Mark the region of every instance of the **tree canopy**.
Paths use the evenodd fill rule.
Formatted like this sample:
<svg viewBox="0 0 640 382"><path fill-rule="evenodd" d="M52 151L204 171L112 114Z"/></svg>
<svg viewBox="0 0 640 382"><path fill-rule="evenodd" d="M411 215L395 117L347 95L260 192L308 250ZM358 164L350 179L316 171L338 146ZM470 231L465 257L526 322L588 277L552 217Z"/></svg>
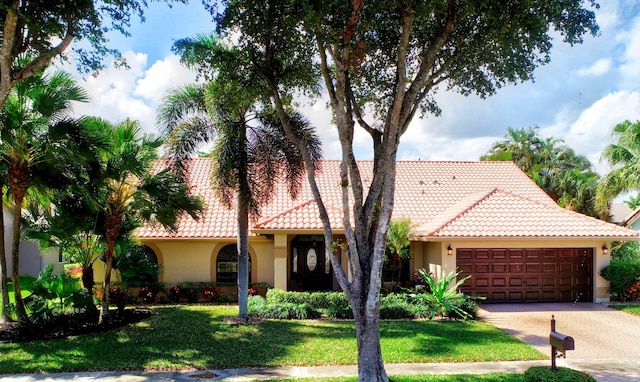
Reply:
<svg viewBox="0 0 640 382"><path fill-rule="evenodd" d="M387 231L394 204L396 154L400 140L416 115L440 112L433 96L440 86L465 94L491 95L506 84L530 80L537 66L549 63L553 29L568 44L580 43L586 33L597 34L593 1L536 0L524 1L439 0L431 2L411 1L282 1L228 0L219 8L210 8L216 13L220 34L232 37L243 57L232 63L236 72L267 89L289 138L298 144L305 160L310 183L324 228L325 243L333 243L333 232L326 208L316 186L311 157L293 133L286 119L286 101L305 91L317 90L319 82L323 83L342 147L341 186L344 230L347 241L349 270L352 277L348 277L338 257L328 252L337 280L349 299L355 318L358 349L359 381L388 381L380 352L378 315L382 269ZM371 136L374 150L373 174L363 174L354 154L353 140L356 124ZM202 64L205 71L209 64L205 60Z"/></svg>
<svg viewBox="0 0 640 382"><path fill-rule="evenodd" d="M612 133L615 143L606 146L602 153L602 159L607 161L611 168L610 172L603 177L598 185L597 192L597 203L602 206L606 205L617 196L624 192L635 190L640 190L640 121L632 122L628 120L616 125L613 129Z"/></svg>
<svg viewBox="0 0 640 382"><path fill-rule="evenodd" d="M539 134L539 127L518 128L508 128L505 136L505 140L497 142L479 159L483 160L512 161L562 207L598 218L608 219L608 208L598 208L595 203L596 189L600 176L594 171L590 162L586 157L577 154L560 139L555 137L542 138Z"/></svg>
<svg viewBox="0 0 640 382"><path fill-rule="evenodd" d="M103 67L105 57L114 56L119 63L123 63L119 51L108 47L107 33L114 30L129 36L128 30L135 16L144 22L144 11L147 5L147 0L4 0L0 0L0 29L2 33L0 40L0 107L4 104L5 100L14 84L27 78L44 69L54 57L59 56L66 60L73 56L79 70L84 73L95 72ZM17 65L17 58L27 55L31 58L23 65ZM73 41L85 43L75 45L71 50L73 54L66 54ZM167 2L186 2L186 0L157 0Z"/></svg>

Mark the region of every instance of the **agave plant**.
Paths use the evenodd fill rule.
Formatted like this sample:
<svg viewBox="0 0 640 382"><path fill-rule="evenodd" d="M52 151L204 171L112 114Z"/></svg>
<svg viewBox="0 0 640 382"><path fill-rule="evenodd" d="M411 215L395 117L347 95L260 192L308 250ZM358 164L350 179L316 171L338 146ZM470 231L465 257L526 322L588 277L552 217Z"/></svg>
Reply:
<svg viewBox="0 0 640 382"><path fill-rule="evenodd" d="M422 269L418 270L419 275L427 284L428 288L431 292L426 297L431 306L429 317L431 319L436 316L441 317L447 316L450 312L454 312L463 318L467 318L469 314L461 308L461 307L468 297L462 293L458 292L458 288L471 276L468 276L458 280L458 277L461 271L455 272L447 272L445 267L437 278L426 270Z"/></svg>

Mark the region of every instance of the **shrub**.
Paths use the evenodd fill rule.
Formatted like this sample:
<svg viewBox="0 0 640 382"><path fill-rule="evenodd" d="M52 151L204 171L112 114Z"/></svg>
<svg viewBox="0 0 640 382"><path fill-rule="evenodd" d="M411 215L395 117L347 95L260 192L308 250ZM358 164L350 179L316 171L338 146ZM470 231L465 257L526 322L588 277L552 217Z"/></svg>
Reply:
<svg viewBox="0 0 640 382"><path fill-rule="evenodd" d="M279 289L271 289L267 291L267 303L271 305L272 304L289 303L298 304L311 303L310 293L306 292L302 292L286 291Z"/></svg>
<svg viewBox="0 0 640 382"><path fill-rule="evenodd" d="M571 369L561 367L556 370L555 371L546 366L536 366L525 370L524 377L525 382L596 382L596 379L586 373Z"/></svg>
<svg viewBox="0 0 640 382"><path fill-rule="evenodd" d="M281 319L311 319L320 317L320 313L309 304L282 303L275 305L265 305L264 308L258 311L257 315L264 318Z"/></svg>
<svg viewBox="0 0 640 382"><path fill-rule="evenodd" d="M454 319L471 320L477 320L477 316L478 304L475 300L475 298L466 296L465 300L462 302L458 308L450 311L446 317ZM463 312L462 314L459 312Z"/></svg>
<svg viewBox="0 0 640 382"><path fill-rule="evenodd" d="M50 264L41 271L38 276L29 287L31 294L24 300L31 312L30 318L33 323L41 325L52 323L58 317L69 312L90 312L97 311L91 295L88 290L82 288L79 280L66 273L58 274L53 274L54 265Z"/></svg>
<svg viewBox="0 0 640 382"><path fill-rule="evenodd" d="M466 317L466 313L459 307L466 301L467 297L463 294L456 291L470 276L455 281L461 272L453 272L447 273L444 268L440 276L436 281L435 277L424 269L420 269L418 272L423 280L427 283L430 293L426 293L426 298L430 301L431 310L429 314L430 319L436 316L449 316L453 311L462 317Z"/></svg>
<svg viewBox="0 0 640 382"><path fill-rule="evenodd" d="M353 319L353 312L351 308L344 292L328 292L325 297L327 305L325 309L325 313L328 317L332 318L341 319Z"/></svg>
<svg viewBox="0 0 640 382"><path fill-rule="evenodd" d="M251 315L259 316L261 311L262 311L266 308L267 304L266 298L263 297L258 295L254 295L256 296L250 296L249 295L247 304L248 308L248 312L250 316Z"/></svg>
<svg viewBox="0 0 640 382"><path fill-rule="evenodd" d="M632 287L640 281L640 262L630 262L614 261L600 270L600 275L611 283L607 291L614 297L621 301L637 299L639 296L637 286L634 291Z"/></svg>

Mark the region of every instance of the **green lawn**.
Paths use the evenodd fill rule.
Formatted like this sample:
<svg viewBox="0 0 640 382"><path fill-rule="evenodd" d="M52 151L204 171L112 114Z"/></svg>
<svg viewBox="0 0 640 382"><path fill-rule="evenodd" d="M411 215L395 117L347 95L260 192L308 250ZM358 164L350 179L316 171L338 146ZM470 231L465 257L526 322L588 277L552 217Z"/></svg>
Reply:
<svg viewBox="0 0 640 382"><path fill-rule="evenodd" d="M394 382L524 382L524 378L523 374L517 374L509 373L497 374L468 375L421 375L399 376L391 376ZM283 380L279 379L276 381L283 382L353 382L357 380L357 377L340 377L336 378L310 378L288 379Z"/></svg>
<svg viewBox="0 0 640 382"><path fill-rule="evenodd" d="M168 306L155 307L156 315L136 325L109 332L58 340L0 344L0 373L49 372L98 370L158 370L203 369L291 365L323 365L356 364L356 347L353 322L347 321L266 321L258 325L231 326L223 321L223 317L237 315L237 307L195 305L182 307ZM435 321L387 321L381 323L381 341L384 359L386 363L409 362L459 362L545 359L545 355L489 324L481 322Z"/></svg>
<svg viewBox="0 0 640 382"><path fill-rule="evenodd" d="M612 305L611 307L628 313L640 316L640 305Z"/></svg>

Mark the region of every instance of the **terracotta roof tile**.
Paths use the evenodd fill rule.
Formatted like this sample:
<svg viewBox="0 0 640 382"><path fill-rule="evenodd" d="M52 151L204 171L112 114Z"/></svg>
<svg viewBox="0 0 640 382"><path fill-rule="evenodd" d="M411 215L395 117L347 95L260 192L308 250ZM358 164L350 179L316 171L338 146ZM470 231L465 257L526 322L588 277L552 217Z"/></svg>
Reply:
<svg viewBox="0 0 640 382"><path fill-rule="evenodd" d="M393 218L407 217L420 226L415 231L428 236L448 237L452 236L477 237L517 237L548 236L552 230L544 227L556 227L555 236L579 237L584 236L628 237L633 232L622 228L561 209L551 198L511 162L397 161L396 194ZM180 219L176 233L170 233L158 227L143 227L136 232L140 238L195 238L236 237L235 208L229 209L221 205L211 189L209 179L210 159L198 158L191 161L189 181L193 186L193 192L204 197L207 208L203 217L198 222L185 215ZM290 197L284 184L277 185L272 202L263 207L261 218L251 224L253 234L265 230L322 229L317 207L308 183L304 182L296 200ZM334 229L342 229L341 188L339 181L340 161L328 160L321 163L322 170L315 176ZM372 161L360 161L364 185L371 181Z"/></svg>

